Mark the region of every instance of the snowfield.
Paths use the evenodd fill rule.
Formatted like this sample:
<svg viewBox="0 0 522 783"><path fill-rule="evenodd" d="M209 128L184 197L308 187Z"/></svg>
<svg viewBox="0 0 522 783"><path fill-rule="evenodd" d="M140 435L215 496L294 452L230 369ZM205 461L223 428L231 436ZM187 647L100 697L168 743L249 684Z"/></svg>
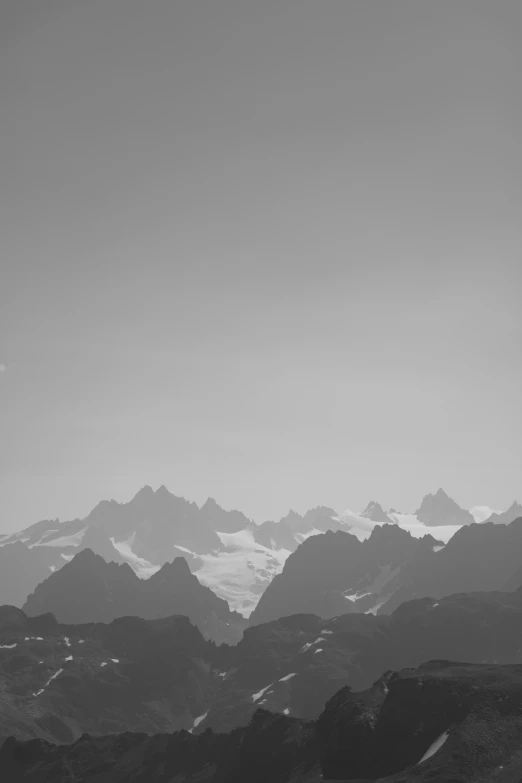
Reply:
<svg viewBox="0 0 522 783"><path fill-rule="evenodd" d="M217 533L225 550L199 555L179 546L174 547L182 553L184 551L199 559L203 565L195 573L201 583L211 589L220 597L227 600L231 609L237 611L246 617L250 615L259 601L260 596L275 575L280 573L291 551L286 549L272 550L256 542L251 531L246 529L235 533Z"/></svg>

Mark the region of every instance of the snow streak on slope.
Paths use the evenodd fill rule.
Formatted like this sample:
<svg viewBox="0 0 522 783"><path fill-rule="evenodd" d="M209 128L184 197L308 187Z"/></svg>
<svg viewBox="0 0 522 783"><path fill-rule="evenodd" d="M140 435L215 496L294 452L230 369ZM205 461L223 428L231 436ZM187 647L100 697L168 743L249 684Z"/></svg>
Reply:
<svg viewBox="0 0 522 783"><path fill-rule="evenodd" d="M136 535L135 531L129 538L123 541L116 541L114 537L110 537L109 540L117 551L122 557L132 568L139 577L146 578L151 576L160 569L161 566L152 564L144 558L140 557L133 552L132 548Z"/></svg>
<svg viewBox="0 0 522 783"><path fill-rule="evenodd" d="M47 535L45 535L38 541L34 544L29 544L29 549L37 546L60 547L79 547L88 528L87 526L79 531L68 536L63 536L46 541ZM57 532L56 530L51 532Z"/></svg>
<svg viewBox="0 0 522 783"><path fill-rule="evenodd" d="M195 572L200 582L214 591L218 596L228 601L230 608L248 617L256 606L262 593L274 576L280 572L291 551L286 549L272 550L256 542L251 531L246 529L235 533L217 533L223 546L223 550L200 555L180 546L175 547L182 552L187 552L202 561L202 567Z"/></svg>

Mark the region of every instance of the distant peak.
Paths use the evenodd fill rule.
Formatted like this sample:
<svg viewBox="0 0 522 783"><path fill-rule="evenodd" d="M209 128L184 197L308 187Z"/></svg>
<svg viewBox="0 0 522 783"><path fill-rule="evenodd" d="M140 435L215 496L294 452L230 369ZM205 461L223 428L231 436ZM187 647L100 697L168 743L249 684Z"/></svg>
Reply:
<svg viewBox="0 0 522 783"><path fill-rule="evenodd" d="M361 516L365 517L377 522L390 522L392 521L388 515L385 512L382 507L378 502L374 501L370 501L365 509L361 514Z"/></svg>
<svg viewBox="0 0 522 783"><path fill-rule="evenodd" d="M93 562L103 560L101 556L97 554L90 548L85 548L76 554L70 562L77 562L75 563L84 562Z"/></svg>
<svg viewBox="0 0 522 783"><path fill-rule="evenodd" d="M136 493L135 497L149 496L154 494L154 491L150 485L145 485Z"/></svg>
<svg viewBox="0 0 522 783"><path fill-rule="evenodd" d="M159 578L161 575L173 577L171 576L181 577L192 576L187 560L184 557L180 556L175 558L172 562L166 562L150 579Z"/></svg>

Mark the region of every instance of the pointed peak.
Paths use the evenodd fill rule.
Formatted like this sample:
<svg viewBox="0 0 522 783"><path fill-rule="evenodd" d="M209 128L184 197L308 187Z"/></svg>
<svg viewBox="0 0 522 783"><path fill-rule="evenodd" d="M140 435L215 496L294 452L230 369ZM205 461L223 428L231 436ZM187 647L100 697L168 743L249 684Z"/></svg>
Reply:
<svg viewBox="0 0 522 783"><path fill-rule="evenodd" d="M377 522L393 522L390 518L385 512L382 507L378 502L374 501L370 501L365 509L361 514L361 516L365 517Z"/></svg>
<svg viewBox="0 0 522 783"><path fill-rule="evenodd" d="M138 498L144 498L151 497L154 495L154 491L150 485L144 485L135 495L133 499L134 501Z"/></svg>
<svg viewBox="0 0 522 783"><path fill-rule="evenodd" d="M202 507L202 509L206 509L208 510L210 509L221 508L215 499L209 496Z"/></svg>
<svg viewBox="0 0 522 783"><path fill-rule="evenodd" d="M97 562L102 561L105 563L104 559L99 555L97 554L91 549L87 547L83 549L74 556L70 562L71 563L82 563Z"/></svg>
<svg viewBox="0 0 522 783"><path fill-rule="evenodd" d="M184 578L182 577L192 576L187 560L184 557L180 556L175 558L172 562L166 562L150 579L155 581L164 577L177 577Z"/></svg>

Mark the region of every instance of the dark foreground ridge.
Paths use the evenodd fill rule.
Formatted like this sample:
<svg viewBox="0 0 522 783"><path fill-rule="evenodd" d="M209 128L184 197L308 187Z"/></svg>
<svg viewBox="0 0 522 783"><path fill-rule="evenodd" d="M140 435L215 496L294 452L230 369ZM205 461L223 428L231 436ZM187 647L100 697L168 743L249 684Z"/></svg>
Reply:
<svg viewBox="0 0 522 783"><path fill-rule="evenodd" d="M247 725L258 708L300 719L316 720L329 699L345 685L358 692L368 688L387 671L415 667L432 658L474 663L522 664L522 589L512 593L459 594L438 600L421 599L405 603L390 616L355 614L324 620L311 614L295 615L248 629L237 646L219 645L204 639L200 631L183 616L152 620L124 616L108 624L60 625L51 614L29 618L16 607L0 607L0 741L11 734L22 740L37 738L53 742L71 743L85 733L92 735L138 732L150 735L190 730L198 734L209 728L222 733Z"/></svg>
<svg viewBox="0 0 522 783"><path fill-rule="evenodd" d="M64 783L71 781L86 783L274 783L318 783L323 780L392 783L519 783L522 775L522 666L477 665L432 661L414 669L386 673L369 690L356 694L344 687L327 704L318 721L306 721L257 709L248 726L223 734L214 734L210 729L197 736L184 731L168 735L125 734L94 738L84 734L75 744L58 746L39 740L21 742L9 737L0 750L0 779L12 783Z"/></svg>

